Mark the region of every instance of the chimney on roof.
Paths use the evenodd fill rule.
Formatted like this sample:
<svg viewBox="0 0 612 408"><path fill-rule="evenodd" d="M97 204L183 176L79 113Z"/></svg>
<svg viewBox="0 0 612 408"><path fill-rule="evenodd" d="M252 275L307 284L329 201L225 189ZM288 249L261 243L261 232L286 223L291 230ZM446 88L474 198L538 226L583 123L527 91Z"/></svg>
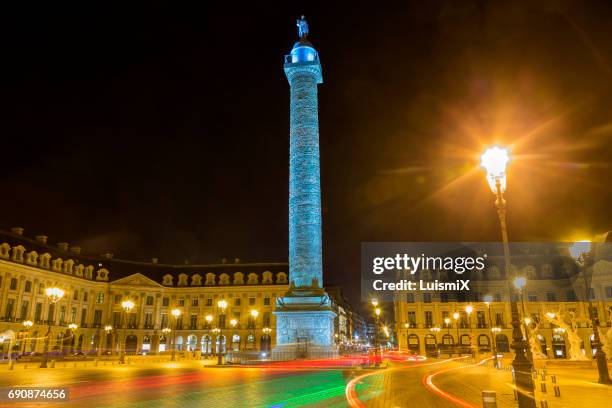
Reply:
<svg viewBox="0 0 612 408"><path fill-rule="evenodd" d="M11 232L17 235L23 235L24 229L25 228L19 227L12 227L11 230Z"/></svg>
<svg viewBox="0 0 612 408"><path fill-rule="evenodd" d="M221 264L227 264L228 262L227 258L222 258L221 262L223 263Z"/></svg>
<svg viewBox="0 0 612 408"><path fill-rule="evenodd" d="M241 259L239 258L234 258L234 263L237 264L241 262Z"/></svg>
<svg viewBox="0 0 612 408"><path fill-rule="evenodd" d="M157 264L159 259L157 258L152 258L151 261L153 264Z"/></svg>
<svg viewBox="0 0 612 408"><path fill-rule="evenodd" d="M75 246L74 246L70 248L70 251L75 254L79 255L81 252L81 247Z"/></svg>
<svg viewBox="0 0 612 408"><path fill-rule="evenodd" d="M65 242L61 242L57 244L58 248L63 251L68 251L69 243Z"/></svg>
<svg viewBox="0 0 612 408"><path fill-rule="evenodd" d="M113 259L113 253L105 253L101 254L101 257L108 259Z"/></svg>
<svg viewBox="0 0 612 408"><path fill-rule="evenodd" d="M47 244L48 236L44 235L37 235L35 238L37 241L43 244Z"/></svg>

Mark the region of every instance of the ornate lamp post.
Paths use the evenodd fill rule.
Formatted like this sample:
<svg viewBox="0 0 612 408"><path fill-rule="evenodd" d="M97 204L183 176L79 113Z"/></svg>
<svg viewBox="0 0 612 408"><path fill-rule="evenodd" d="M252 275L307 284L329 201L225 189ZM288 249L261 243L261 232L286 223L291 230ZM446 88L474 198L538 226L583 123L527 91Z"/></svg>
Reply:
<svg viewBox="0 0 612 408"><path fill-rule="evenodd" d="M104 331L106 335L104 345L105 343L105 349L108 344L107 337L108 339L108 335L113 329L112 325L108 325L108 324L104 326ZM98 351L98 356L100 356L102 349L101 344ZM111 343L111 348L112 348L112 344ZM112 350L111 349L111 354L112 352Z"/></svg>
<svg viewBox="0 0 612 408"><path fill-rule="evenodd" d="M494 357L494 362L495 368L498 368L498 360L496 346L496 335L493 331L491 312L491 308L492 296L488 295L487 294L484 298L484 303L486 304L488 312L488 316L489 326L490 327L493 334L492 345L492 349Z"/></svg>
<svg viewBox="0 0 612 408"><path fill-rule="evenodd" d="M74 342L75 336L75 331L77 330L78 326L76 323L70 323L68 326L69 330L70 328L72 338ZM73 349L71 349L71 352L73 352Z"/></svg>
<svg viewBox="0 0 612 408"><path fill-rule="evenodd" d="M381 309L377 307L376 307L374 311L375 317L375 330L374 334L375 346L375 351L377 358L379 353L380 353L382 358L382 349L380 346L379 332L380 320ZM378 360L376 358L376 364L378 364Z"/></svg>
<svg viewBox="0 0 612 408"><path fill-rule="evenodd" d="M457 334L457 338L455 343L455 347L457 350L458 355L460 355L459 349L456 345L460 345L459 338L459 323L458 321L460 317L460 313L456 312L454 312L452 316L455 321L455 323Z"/></svg>
<svg viewBox="0 0 612 408"><path fill-rule="evenodd" d="M30 328L33 326L33 322L29 320L25 320L27 321L23 321L22 325L24 326L24 332L23 341L22 354L24 354L26 349L26 346L27 336L29 333Z"/></svg>
<svg viewBox="0 0 612 408"><path fill-rule="evenodd" d="M593 332L593 340L591 344L596 351L595 355L599 376L598 382L601 384L612 384L612 380L610 379L609 372L607 365L607 357L603 350L599 333L599 319L591 300L589 285L587 279L587 270L592 268L594 261L593 253L591 249L591 243L587 241L581 241L573 244L570 248L570 255L574 258L577 265L584 278L585 289L585 293L588 303L589 317L591 321Z"/></svg>
<svg viewBox="0 0 612 408"><path fill-rule="evenodd" d="M470 343L469 345L472 355L474 355L473 345L472 338L471 314L473 311L473 306L469 305L465 306L465 311L467 315L469 334Z"/></svg>
<svg viewBox="0 0 612 408"><path fill-rule="evenodd" d="M447 318L444 318L444 322L447 329L447 334L449 337L450 339L450 324L451 320L449 317L445 317ZM449 354L449 358L451 355L451 349L452 348L448 347Z"/></svg>
<svg viewBox="0 0 612 408"><path fill-rule="evenodd" d="M41 362L40 368L47 368L47 364L49 356L49 347L51 340L51 324L54 316L48 316L48 329L47 333L45 337L45 345L44 349L43 358ZM45 292L50 304L49 308L53 303L53 305L60 301L64 297L64 292L62 289L55 287L46 288Z"/></svg>
<svg viewBox="0 0 612 408"><path fill-rule="evenodd" d="M531 323L531 318L528 317L526 313L524 299L524 289L527 283L527 278L520 276L514 279L513 284L516 289L517 289L521 303L521 311L523 319L522 320L525 333L526 353L527 359L533 363L533 358L529 340L529 326Z"/></svg>
<svg viewBox="0 0 612 408"><path fill-rule="evenodd" d="M481 166L485 168L487 173L487 180L492 191L496 198L495 202L501 229L505 264L506 280L508 282L510 270L510 256L506 220L506 202L504 196L506 185L506 167L509 161L508 150L495 146L487 150L481 157ZM535 408L534 387L532 375L533 365L526 355L528 346L521 333L519 313L516 301L511 297L510 302L511 308L513 332L512 348L515 352L515 357L512 364L514 369L515 380L518 393L518 403L520 408ZM511 290L507 282L509 295Z"/></svg>
<svg viewBox="0 0 612 408"><path fill-rule="evenodd" d="M429 329L431 330L430 331L434 333L434 337L436 349L437 352L439 352L439 349L437 339L437 333L439 333L441 329L440 327L433 327Z"/></svg>
<svg viewBox="0 0 612 408"><path fill-rule="evenodd" d="M168 327L166 327L161 330L164 336L165 341L164 346L164 351L167 351L165 347L168 344L169 340L168 336L172 329Z"/></svg>
<svg viewBox="0 0 612 408"><path fill-rule="evenodd" d="M228 305L227 300L222 299L217 302L217 306L219 310L219 328L218 326L219 331L217 337L218 343L217 355L218 361L218 365L223 365L223 358L224 352L222 340L223 340L222 330L224 329L225 323L225 312Z"/></svg>
<svg viewBox="0 0 612 408"><path fill-rule="evenodd" d="M125 364L125 357L127 341L126 331L128 323L128 315L135 305L134 301L126 300L121 303L124 313L124 319L123 332L122 334L123 340L121 343L119 364Z"/></svg>
<svg viewBox="0 0 612 408"><path fill-rule="evenodd" d="M176 359L176 332L178 328L178 319L181 315L181 310L177 308L176 308L171 311L171 313L174 318L174 326L173 337L172 346L171 361L175 361Z"/></svg>
<svg viewBox="0 0 612 408"><path fill-rule="evenodd" d="M213 320L213 316L209 314L205 316L205 320L207 324L206 328L207 327L209 331L209 336L210 340L207 346L206 345L207 349L205 354L209 356L209 352L208 348L210 347L210 353L212 353L213 347L212 336L210 336L210 331L212 330L212 326L211 325Z"/></svg>

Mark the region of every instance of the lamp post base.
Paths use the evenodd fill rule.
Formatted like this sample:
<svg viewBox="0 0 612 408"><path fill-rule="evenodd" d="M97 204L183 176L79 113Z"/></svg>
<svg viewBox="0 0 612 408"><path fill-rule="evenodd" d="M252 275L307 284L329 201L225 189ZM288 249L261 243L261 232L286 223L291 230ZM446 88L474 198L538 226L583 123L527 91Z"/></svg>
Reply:
<svg viewBox="0 0 612 408"><path fill-rule="evenodd" d="M596 357L599 376L598 383L601 384L608 384L608 385L612 384L612 380L610 377L605 354L598 352Z"/></svg>

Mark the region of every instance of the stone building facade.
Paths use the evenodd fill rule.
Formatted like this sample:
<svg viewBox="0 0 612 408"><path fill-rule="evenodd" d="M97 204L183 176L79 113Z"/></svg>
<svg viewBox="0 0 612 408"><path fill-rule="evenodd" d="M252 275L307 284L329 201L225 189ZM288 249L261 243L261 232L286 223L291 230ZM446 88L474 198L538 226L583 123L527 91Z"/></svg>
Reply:
<svg viewBox="0 0 612 408"><path fill-rule="evenodd" d="M532 352L536 358L579 358L588 359L593 356L592 337L592 324L589 316L583 272L576 269L571 258L560 258L553 264L543 261L538 255L513 258L511 276L506 278L502 270L503 260L489 259L493 262L483 275L487 277L486 291L472 292L465 299L457 299L445 292L402 292L396 294L394 304L395 328L399 349L433 356L439 348L441 354L470 349L482 352L492 352L494 338L497 351L502 354L509 354L512 341L511 311L509 299L512 295L518 302L519 311L522 318L529 317L528 332ZM612 261L600 260L594 264L589 276L591 283L590 298L599 323L599 331L608 359L612 356ZM514 291L511 295L509 288L515 276L527 277L527 284L522 294L522 303ZM436 280L446 280L440 271L425 271L425 276L417 279ZM469 314L465 311L468 305L474 309ZM472 276L472 279L481 280L483 276ZM457 320L453 316L456 312L460 313ZM446 318L450 318L450 324L445 323ZM484 301L493 299L488 304Z"/></svg>
<svg viewBox="0 0 612 408"><path fill-rule="evenodd" d="M95 354L116 354L123 343L128 353L158 353L171 350L174 343L179 351L214 353L219 347L223 350L267 352L275 345L275 299L288 291L287 263L243 263L239 261L207 265L165 265L154 259L150 262L134 262L115 259L110 253L98 257L84 256L79 248L63 243L53 246L48 244L46 236L37 236L35 240L25 237L21 228L14 228L10 231L0 231L0 341L0 349L5 355L10 347L15 352L42 352L49 320L51 324L51 351L56 353L81 352ZM47 298L45 288L56 287L65 291L62 299L53 305ZM122 307L122 302L128 299L135 303L133 309L127 313ZM224 313L217 305L221 298L228 303ZM178 308L181 313L177 319L170 312ZM23 321L31 321L34 325L26 327ZM77 324L76 330L68 328L71 323ZM172 329L168 334L162 331L166 328Z"/></svg>

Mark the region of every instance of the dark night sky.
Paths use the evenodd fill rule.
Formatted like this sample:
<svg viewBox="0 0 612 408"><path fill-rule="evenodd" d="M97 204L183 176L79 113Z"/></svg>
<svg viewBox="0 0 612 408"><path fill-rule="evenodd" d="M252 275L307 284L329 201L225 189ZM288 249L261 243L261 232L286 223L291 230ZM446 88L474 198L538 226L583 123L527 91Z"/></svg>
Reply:
<svg viewBox="0 0 612 408"><path fill-rule="evenodd" d="M87 253L115 252L116 257L136 259L159 257L162 262L215 262L224 257L255 261L287 260L288 87L281 64L296 38L295 18L303 12L310 21L311 39L323 59L324 83L320 88L320 119L326 284L342 284L352 300L358 301L359 254L361 241L498 240L498 228L491 196L478 165L478 152L495 141L512 146L508 197L510 240L566 240L612 229L610 147L612 131L612 3L578 1L496 2L469 1L339 2L288 4L276 8L264 1L247 7L229 1L213 7L205 2L95 4L90 2L58 3L3 13L8 21L2 60L11 73L5 74L1 92L6 102L0 175L2 228L21 225L29 236L45 232L53 243L64 241L81 245Z"/></svg>

